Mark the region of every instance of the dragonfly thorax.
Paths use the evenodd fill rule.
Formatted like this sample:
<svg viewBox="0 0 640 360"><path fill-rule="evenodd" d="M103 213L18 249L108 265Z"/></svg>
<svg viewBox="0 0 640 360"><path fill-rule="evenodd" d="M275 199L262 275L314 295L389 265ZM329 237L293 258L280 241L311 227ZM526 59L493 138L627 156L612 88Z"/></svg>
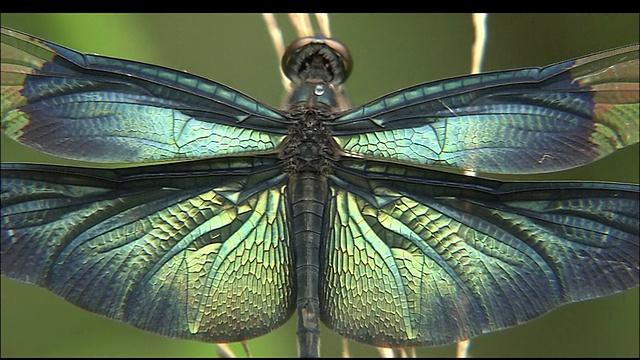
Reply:
<svg viewBox="0 0 640 360"><path fill-rule="evenodd" d="M292 174L303 172L311 172L324 175L332 174L333 164L339 157L339 148L331 136L330 125L333 121L332 108L323 103L314 103L310 101L296 104L290 107L291 117L294 121L290 125L288 135L281 145L280 157L284 162L286 172Z"/></svg>

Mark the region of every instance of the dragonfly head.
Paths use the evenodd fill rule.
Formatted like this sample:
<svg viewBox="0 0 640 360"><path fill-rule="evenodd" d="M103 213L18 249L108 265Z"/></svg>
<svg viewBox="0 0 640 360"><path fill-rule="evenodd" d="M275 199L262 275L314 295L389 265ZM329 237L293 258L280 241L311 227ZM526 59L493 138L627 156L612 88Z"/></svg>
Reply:
<svg viewBox="0 0 640 360"><path fill-rule="evenodd" d="M315 83L322 82L334 85L342 84L348 77L351 71L353 64L352 59L347 48L337 40L323 37L304 37L293 41L286 49L282 59L282 68L285 75L293 82L298 84L303 83Z"/></svg>

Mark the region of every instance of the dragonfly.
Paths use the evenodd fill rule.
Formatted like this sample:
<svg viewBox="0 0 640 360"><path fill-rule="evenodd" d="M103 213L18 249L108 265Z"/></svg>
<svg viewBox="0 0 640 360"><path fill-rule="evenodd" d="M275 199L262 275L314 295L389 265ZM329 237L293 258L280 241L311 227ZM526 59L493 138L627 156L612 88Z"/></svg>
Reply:
<svg viewBox="0 0 640 360"><path fill-rule="evenodd" d="M476 179L472 181L468 179L466 179L470 182L475 186L479 186L477 185L483 182L482 181L477 179ZM3 168L3 170L3 185L4 183L4 174L5 172ZM3 246L3 257L5 253ZM404 165L401 166L410 166L406 164ZM637 242L637 234L636 235L636 244ZM450 109L452 107L448 105L447 105ZM635 120L637 124L637 116ZM635 191L637 192L637 186ZM4 265L4 259L3 261L3 267ZM637 265L636 267L636 273L637 271ZM4 271L4 266L3 268L3 273ZM544 161L541 162L544 164ZM136 170L139 170L137 167ZM636 52L637 54L637 50L635 50ZM3 228L4 229L5 229L4 225ZM637 276L636 274L636 278L637 279ZM454 178L456 177L451 177ZM637 228L637 223L636 226ZM449 110L448 108L447 110ZM421 167L420 169L422 169ZM387 175L389 175L388 173ZM452 174L451 176L453 176ZM448 176L447 178L449 178ZM637 231L635 232L637 233ZM636 282L638 281L636 280ZM446 107L445 108L446 110ZM636 206L637 208L637 205ZM636 262L637 264L637 261Z"/></svg>

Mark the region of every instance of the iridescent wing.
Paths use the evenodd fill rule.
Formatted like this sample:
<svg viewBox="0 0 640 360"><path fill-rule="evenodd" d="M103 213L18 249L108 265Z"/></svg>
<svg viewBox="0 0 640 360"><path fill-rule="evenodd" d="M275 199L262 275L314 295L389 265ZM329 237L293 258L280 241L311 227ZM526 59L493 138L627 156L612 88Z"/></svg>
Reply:
<svg viewBox="0 0 640 360"><path fill-rule="evenodd" d="M329 328L354 340L380 346L418 346L446 344L525 322L561 305L619 292L637 286L639 278L639 185L574 182L507 183L375 162L348 162L330 177L331 201L327 212L326 243L322 250L321 319Z"/></svg>
<svg viewBox="0 0 640 360"><path fill-rule="evenodd" d="M466 76L419 85L387 95L366 105L349 111L338 118L333 133L338 144L356 157L401 162L417 165L438 165L481 172L513 174L538 173L567 169L588 163L639 141L640 66L638 44L611 50L541 68L529 68Z"/></svg>
<svg viewBox="0 0 640 360"><path fill-rule="evenodd" d="M222 156L273 153L286 134L282 113L221 84L193 75L153 65L95 55L84 54L2 27L2 131L12 139L43 152L71 159L95 162L120 163L133 163L191 159Z"/></svg>
<svg viewBox="0 0 640 360"><path fill-rule="evenodd" d="M243 340L267 333L286 322L295 308L291 249L284 195L284 178L280 166L271 161L252 158L237 158L232 161L187 162L178 164L120 169L94 169L43 165L3 164L1 191L1 225L2 275L47 288L82 308L129 323L140 328L169 336L212 342L229 342Z"/></svg>

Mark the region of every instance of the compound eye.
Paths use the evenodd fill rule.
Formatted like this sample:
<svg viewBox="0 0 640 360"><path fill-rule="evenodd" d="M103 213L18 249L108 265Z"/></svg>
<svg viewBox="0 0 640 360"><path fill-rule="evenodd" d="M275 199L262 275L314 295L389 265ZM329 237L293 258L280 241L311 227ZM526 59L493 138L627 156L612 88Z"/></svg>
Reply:
<svg viewBox="0 0 640 360"><path fill-rule="evenodd" d="M349 52L345 45L334 39L319 37L307 37L294 40L286 49L281 62L282 69L287 78L293 81L299 81L305 77L305 73L317 57L321 59L328 74L329 82L336 84L343 83L349 76L353 66L353 62Z"/></svg>
<svg viewBox="0 0 640 360"><path fill-rule="evenodd" d="M345 45L337 40L329 38L325 38L325 44L332 49L334 53L336 53L341 61L342 66L344 74L343 83L347 79L351 72L353 67L353 60L351 56L349 51Z"/></svg>

